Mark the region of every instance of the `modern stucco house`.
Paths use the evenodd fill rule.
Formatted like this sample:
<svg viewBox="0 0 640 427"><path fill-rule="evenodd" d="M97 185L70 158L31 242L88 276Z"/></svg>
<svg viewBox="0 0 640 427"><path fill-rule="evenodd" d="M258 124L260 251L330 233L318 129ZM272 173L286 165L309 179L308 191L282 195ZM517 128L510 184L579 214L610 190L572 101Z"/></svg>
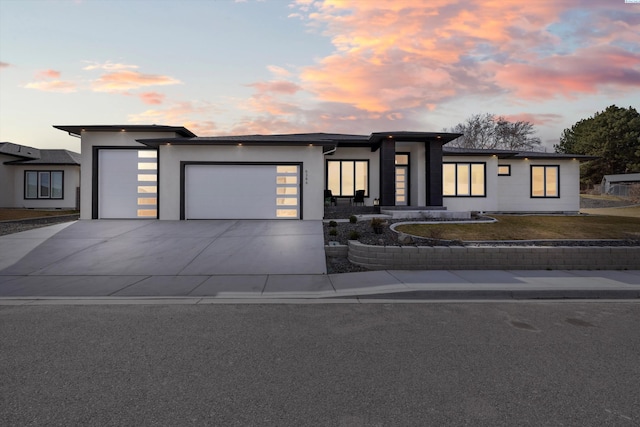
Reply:
<svg viewBox="0 0 640 427"><path fill-rule="evenodd" d="M80 154L71 151L59 149L39 149L3 141L0 145L0 207L5 208L69 209L78 209L78 191L80 184Z"/></svg>
<svg viewBox="0 0 640 427"><path fill-rule="evenodd" d="M81 219L113 218L206 219L322 219L324 212L324 190L329 189L336 198L351 199L357 190L364 190L366 205L404 209L503 212L577 212L579 208L579 161L591 159L584 156L551 153L447 148L446 144L461 135L442 132L379 132L368 135L352 135L317 133L301 134L198 137L184 127L152 125L96 126L54 126L81 139L82 164Z"/></svg>

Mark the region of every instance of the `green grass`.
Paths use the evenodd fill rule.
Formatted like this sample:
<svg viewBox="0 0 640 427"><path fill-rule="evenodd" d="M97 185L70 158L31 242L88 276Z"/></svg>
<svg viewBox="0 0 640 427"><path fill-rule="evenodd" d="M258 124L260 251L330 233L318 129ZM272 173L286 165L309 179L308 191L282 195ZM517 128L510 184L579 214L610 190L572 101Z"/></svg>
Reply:
<svg viewBox="0 0 640 427"><path fill-rule="evenodd" d="M527 240L550 239L617 239L640 238L640 218L608 216L542 216L492 215L499 221L495 223L473 224L426 224L404 225L398 226L395 230L420 237L467 241L472 240Z"/></svg>

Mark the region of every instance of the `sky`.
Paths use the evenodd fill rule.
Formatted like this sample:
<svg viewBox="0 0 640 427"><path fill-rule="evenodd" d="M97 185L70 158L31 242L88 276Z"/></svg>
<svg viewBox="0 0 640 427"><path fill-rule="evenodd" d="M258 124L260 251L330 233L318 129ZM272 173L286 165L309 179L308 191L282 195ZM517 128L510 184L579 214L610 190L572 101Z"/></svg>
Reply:
<svg viewBox="0 0 640 427"><path fill-rule="evenodd" d="M472 115L488 113L533 123L545 149L552 151L563 130L611 105L640 108L640 4L629 0L182 0L0 0L0 140L40 148L62 148L80 152L80 142L52 125L103 125L148 124L185 126L199 136L321 132L356 134L390 131L440 131L454 126Z"/></svg>

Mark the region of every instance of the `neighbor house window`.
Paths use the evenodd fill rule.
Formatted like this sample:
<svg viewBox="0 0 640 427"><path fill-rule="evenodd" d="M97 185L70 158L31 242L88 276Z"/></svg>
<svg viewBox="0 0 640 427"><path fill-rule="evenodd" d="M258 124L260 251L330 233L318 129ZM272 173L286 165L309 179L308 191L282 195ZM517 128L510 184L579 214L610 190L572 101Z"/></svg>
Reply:
<svg viewBox="0 0 640 427"><path fill-rule="evenodd" d="M25 199L63 199L63 171L25 171Z"/></svg>
<svg viewBox="0 0 640 427"><path fill-rule="evenodd" d="M498 165L498 175L501 176L510 176L511 174L511 165Z"/></svg>
<svg viewBox="0 0 640 427"><path fill-rule="evenodd" d="M559 197L559 165L553 165L551 166L531 166L531 197L536 198L555 198Z"/></svg>
<svg viewBox="0 0 640 427"><path fill-rule="evenodd" d="M332 191L333 196L353 197L356 190L365 190L365 196L368 196L369 164L368 160L327 160L327 175L326 188Z"/></svg>
<svg viewBox="0 0 640 427"><path fill-rule="evenodd" d="M486 176L485 172L486 164L484 163L458 162L460 163L443 163L443 196L478 197L482 197L486 196Z"/></svg>

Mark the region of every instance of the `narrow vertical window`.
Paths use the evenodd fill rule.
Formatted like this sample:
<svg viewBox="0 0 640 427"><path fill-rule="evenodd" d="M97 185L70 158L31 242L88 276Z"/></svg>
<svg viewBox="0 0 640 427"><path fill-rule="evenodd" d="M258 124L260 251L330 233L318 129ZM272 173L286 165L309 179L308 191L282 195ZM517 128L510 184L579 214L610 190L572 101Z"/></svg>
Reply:
<svg viewBox="0 0 640 427"><path fill-rule="evenodd" d="M51 198L58 199L63 199L63 173L60 171L52 171L51 174Z"/></svg>
<svg viewBox="0 0 640 427"><path fill-rule="evenodd" d="M37 172L25 172L25 199L36 199L38 196L38 179Z"/></svg>

